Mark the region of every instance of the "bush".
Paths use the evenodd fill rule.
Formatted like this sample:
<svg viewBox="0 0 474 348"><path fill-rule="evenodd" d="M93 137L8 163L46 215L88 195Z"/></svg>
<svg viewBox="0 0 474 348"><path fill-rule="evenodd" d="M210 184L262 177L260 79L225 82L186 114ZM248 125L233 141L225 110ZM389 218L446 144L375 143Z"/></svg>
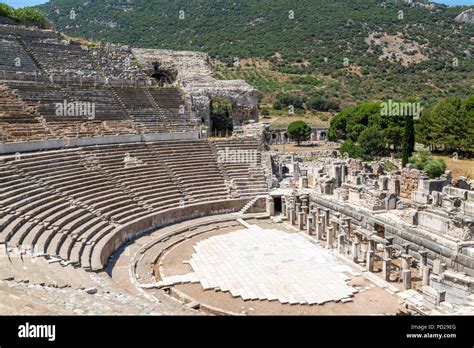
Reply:
<svg viewBox="0 0 474 348"><path fill-rule="evenodd" d="M290 123L287 130L289 137L297 141L299 147L301 141L304 141L309 140L311 132L311 128L303 121L296 121L291 123Z"/></svg>
<svg viewBox="0 0 474 348"><path fill-rule="evenodd" d="M35 23L44 24L48 22L46 16L40 11L36 9L29 7L24 8L16 10L6 4L0 3L0 15L14 20L18 22L28 22Z"/></svg>
<svg viewBox="0 0 474 348"><path fill-rule="evenodd" d="M424 168L424 170L428 175L431 179L433 179L442 175L446 170L446 165L443 159L439 158L431 158L426 164Z"/></svg>
<svg viewBox="0 0 474 348"><path fill-rule="evenodd" d="M415 168L426 172L429 177L433 179L442 175L446 170L446 164L444 160L440 158L433 158L429 150L419 150L410 158L409 163L412 163L415 167Z"/></svg>
<svg viewBox="0 0 474 348"><path fill-rule="evenodd" d="M262 109L261 111L261 115L265 116L269 116L270 114L269 110L267 109Z"/></svg>
<svg viewBox="0 0 474 348"><path fill-rule="evenodd" d="M278 101L276 101L273 105L273 109L276 110L281 110L282 108L282 104Z"/></svg>
<svg viewBox="0 0 474 348"><path fill-rule="evenodd" d="M321 121L326 122L329 120L329 116L325 115L320 115L319 118Z"/></svg>
<svg viewBox="0 0 474 348"><path fill-rule="evenodd" d="M44 14L40 11L36 9L27 7L28 8L24 8L16 10L15 9L13 16L16 20L24 22L30 22L43 23L47 22L47 20Z"/></svg>
<svg viewBox="0 0 474 348"><path fill-rule="evenodd" d="M350 140L346 140L342 145L340 151L344 157L346 153L349 158L357 158L361 157L361 149L359 145Z"/></svg>
<svg viewBox="0 0 474 348"><path fill-rule="evenodd" d="M429 160L432 158L430 151L422 149L422 150L415 151L417 152L411 157L410 156L409 163L410 163L414 165L416 169L420 170L424 170L424 168Z"/></svg>

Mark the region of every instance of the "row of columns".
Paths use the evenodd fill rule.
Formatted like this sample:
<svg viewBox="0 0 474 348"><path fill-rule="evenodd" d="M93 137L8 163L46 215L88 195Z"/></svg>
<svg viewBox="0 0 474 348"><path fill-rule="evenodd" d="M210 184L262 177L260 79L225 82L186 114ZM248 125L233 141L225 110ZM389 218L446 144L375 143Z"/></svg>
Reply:
<svg viewBox="0 0 474 348"><path fill-rule="evenodd" d="M393 237L387 237L382 240L374 234L365 234L357 229L351 229L351 218L341 218L341 213L334 213L332 218L330 218L330 210L310 204L308 198L302 197L300 202L293 196L282 197L282 211L283 217L287 219L291 225L296 226L301 230L305 230L310 235L315 235L316 241L325 242L326 248L332 249L336 246L338 253L344 255L348 250L348 245L351 241L351 233L353 238L350 248L351 248L352 262L359 263L361 255L361 246L363 239L367 239L367 251L364 256L367 271L374 272L374 264L377 244L383 244L383 253L381 262L382 266L382 277L387 282L391 281L393 242ZM401 256L401 269L403 285L404 289L410 289L412 285L412 272L410 268L412 257L409 253L409 244L403 246L403 253ZM429 278L431 270L427 262L427 251L419 251L420 257L420 275L423 285L429 285Z"/></svg>

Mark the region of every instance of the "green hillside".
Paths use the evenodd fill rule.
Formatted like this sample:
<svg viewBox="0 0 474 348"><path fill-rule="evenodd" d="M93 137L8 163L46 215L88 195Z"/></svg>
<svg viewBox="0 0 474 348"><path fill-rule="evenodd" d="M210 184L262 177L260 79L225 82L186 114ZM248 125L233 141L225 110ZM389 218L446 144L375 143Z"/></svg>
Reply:
<svg viewBox="0 0 474 348"><path fill-rule="evenodd" d="M454 18L464 9L436 5L422 4L409 5L402 1L352 0L243 0L174 0L53 0L40 7L59 30L74 36L83 36L91 40L116 42L138 47L204 51L209 53L214 60L216 75L221 78L244 78L262 92L263 102L269 106L291 95L303 96L300 112L310 109L329 111L317 99L344 107L361 101L414 97L431 105L436 99L454 95L465 98L473 88L474 54L474 24L454 22ZM233 66L237 60L241 66Z"/></svg>

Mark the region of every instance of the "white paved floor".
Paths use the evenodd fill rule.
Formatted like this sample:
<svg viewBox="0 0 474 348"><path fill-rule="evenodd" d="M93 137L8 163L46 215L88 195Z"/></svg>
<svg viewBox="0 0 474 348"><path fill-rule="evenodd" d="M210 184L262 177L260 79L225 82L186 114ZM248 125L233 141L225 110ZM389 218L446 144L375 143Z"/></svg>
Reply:
<svg viewBox="0 0 474 348"><path fill-rule="evenodd" d="M195 272L179 276L174 276L163 279L162 284L169 285L179 283L200 282L205 290L216 289L223 291L229 291L233 297L240 297L245 300L277 300L282 303L299 304L320 304L330 301L335 301L352 296L357 290L347 285L348 277L342 273L352 271L349 267L340 263L327 250L317 245L300 233L287 233L277 230L268 230L252 225L250 229L238 231L211 237L197 243L194 247L196 252L189 262Z"/></svg>

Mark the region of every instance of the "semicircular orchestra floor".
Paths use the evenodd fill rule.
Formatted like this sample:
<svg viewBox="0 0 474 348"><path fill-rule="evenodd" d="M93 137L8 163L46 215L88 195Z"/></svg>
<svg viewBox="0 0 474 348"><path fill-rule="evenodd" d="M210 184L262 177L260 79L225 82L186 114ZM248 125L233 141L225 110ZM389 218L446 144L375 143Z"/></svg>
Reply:
<svg viewBox="0 0 474 348"><path fill-rule="evenodd" d="M154 260L153 276L154 288L145 290L153 292L161 291L190 304L202 313L223 313L257 315L298 315L397 314L399 306L397 297L378 287L365 277L360 269L341 259L333 252L326 249L312 238L284 224L276 223L271 220L249 220L242 225L235 220L190 228L166 238L147 250L143 259Z"/></svg>

